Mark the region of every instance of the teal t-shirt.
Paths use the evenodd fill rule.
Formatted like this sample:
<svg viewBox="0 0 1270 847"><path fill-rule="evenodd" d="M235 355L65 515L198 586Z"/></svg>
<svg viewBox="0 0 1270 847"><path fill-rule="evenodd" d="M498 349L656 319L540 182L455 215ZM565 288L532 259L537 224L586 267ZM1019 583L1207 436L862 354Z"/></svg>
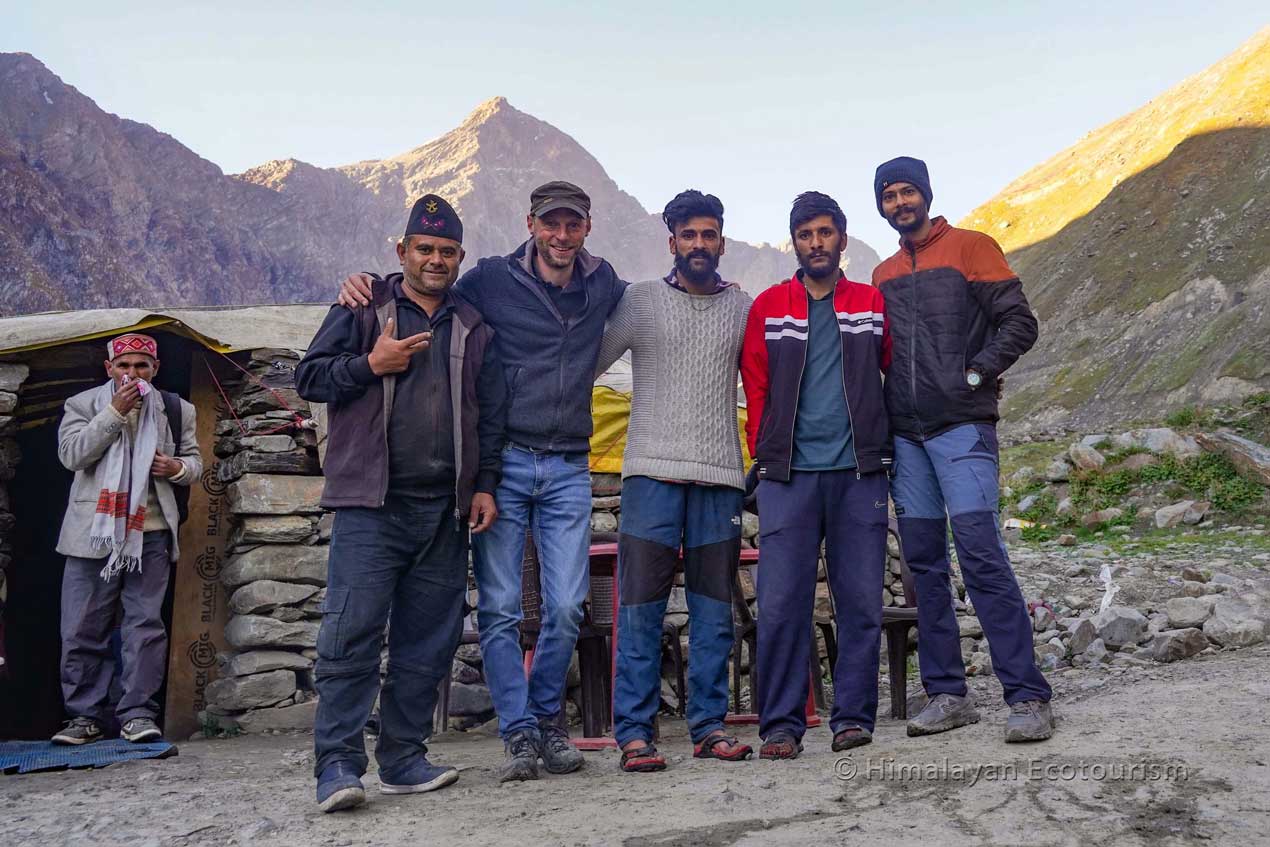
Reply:
<svg viewBox="0 0 1270 847"><path fill-rule="evenodd" d="M831 294L819 300L809 298L808 328L809 334L805 366L800 385L791 468L800 471L822 471L851 469L857 466L843 380L840 332Z"/></svg>

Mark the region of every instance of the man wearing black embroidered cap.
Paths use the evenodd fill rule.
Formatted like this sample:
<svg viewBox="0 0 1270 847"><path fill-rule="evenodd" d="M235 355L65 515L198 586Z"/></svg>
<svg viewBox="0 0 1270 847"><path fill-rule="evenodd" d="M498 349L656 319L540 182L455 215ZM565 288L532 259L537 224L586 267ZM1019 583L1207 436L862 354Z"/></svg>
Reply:
<svg viewBox="0 0 1270 847"><path fill-rule="evenodd" d="M489 529L497 515L493 494L501 478L506 406L504 375L492 343L494 333L474 307L451 289L463 259L461 222L448 202L429 194L415 204L396 252L403 272L385 278L368 307L332 308L296 372L296 387L304 399L328 404L329 431L322 505L336 510L315 675L320 701L315 722L317 797L323 812L349 808L365 802L361 780L368 763L361 734L379 690L380 653L385 625L389 623L387 675L380 696L381 731L376 749L381 793L400 794L430 791L457 781L458 770L431 765L426 756L438 684L450 670L460 634L467 578L469 536Z"/></svg>

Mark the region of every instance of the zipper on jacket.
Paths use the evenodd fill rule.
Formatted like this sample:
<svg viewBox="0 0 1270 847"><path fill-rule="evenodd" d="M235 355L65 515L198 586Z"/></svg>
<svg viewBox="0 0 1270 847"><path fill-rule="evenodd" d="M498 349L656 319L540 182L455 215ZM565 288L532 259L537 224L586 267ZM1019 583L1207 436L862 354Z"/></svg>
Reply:
<svg viewBox="0 0 1270 847"><path fill-rule="evenodd" d="M799 283L803 285L807 318L807 336L802 345L802 358L795 390L794 407L794 418L791 424L786 469L787 474L792 472L794 445L799 401L801 390L801 379L804 374L810 341L810 294L800 279Z"/></svg>
<svg viewBox="0 0 1270 847"><path fill-rule="evenodd" d="M910 357L909 361L911 394L913 406L913 416L918 426L921 440L926 440L926 434L918 410L916 383L916 371L915 342L919 321L916 272L916 247L910 247L911 270L910 275L910 282L912 306L912 326L909 336Z"/></svg>
<svg viewBox="0 0 1270 847"><path fill-rule="evenodd" d="M851 447L857 471L857 479L860 479L858 452L856 448L856 435L854 427L847 386L846 372L847 368L847 354L845 334L838 322L835 307L835 319L834 323L838 330L841 354L840 372L845 404L847 409L849 426L851 430ZM831 296L831 308L836 306L832 299L836 296L836 284L835 291Z"/></svg>

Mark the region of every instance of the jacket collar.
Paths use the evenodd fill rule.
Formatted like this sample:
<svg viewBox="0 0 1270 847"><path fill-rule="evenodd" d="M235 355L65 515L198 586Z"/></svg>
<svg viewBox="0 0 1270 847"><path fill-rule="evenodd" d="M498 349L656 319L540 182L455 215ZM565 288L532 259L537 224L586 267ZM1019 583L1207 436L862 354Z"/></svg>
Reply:
<svg viewBox="0 0 1270 847"><path fill-rule="evenodd" d="M911 253L921 252L929 247L945 235L952 228L944 216L936 216L932 221L932 228L924 240L916 244L910 243L906 237L901 237L900 243L901 249Z"/></svg>
<svg viewBox="0 0 1270 847"><path fill-rule="evenodd" d="M483 322L483 318L479 311L473 306L458 292L452 286L446 293L442 308L452 308L455 317L465 326L470 329ZM384 278L385 285L372 287L372 308L377 308L389 299L406 298L402 288L404 276L400 273L393 273Z"/></svg>

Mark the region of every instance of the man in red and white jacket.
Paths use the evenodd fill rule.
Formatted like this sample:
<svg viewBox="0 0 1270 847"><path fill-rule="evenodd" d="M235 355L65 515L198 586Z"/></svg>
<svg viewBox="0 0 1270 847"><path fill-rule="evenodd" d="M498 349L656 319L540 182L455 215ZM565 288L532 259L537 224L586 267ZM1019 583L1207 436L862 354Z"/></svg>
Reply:
<svg viewBox="0 0 1270 847"><path fill-rule="evenodd" d="M820 545L825 540L829 584L834 598L839 649L834 671L833 750L843 750L870 743L876 715L883 575L888 514L888 475L893 451L880 374L890 365L891 345L881 292L869 285L850 281L839 270L847 242L845 217L835 200L815 191L796 197L790 218L790 231L800 270L791 278L760 293L749 313L740 365L747 399L747 437L757 476L762 560L757 587L759 607L757 697L763 758L795 758L807 725L804 710L812 646L811 629Z"/></svg>

